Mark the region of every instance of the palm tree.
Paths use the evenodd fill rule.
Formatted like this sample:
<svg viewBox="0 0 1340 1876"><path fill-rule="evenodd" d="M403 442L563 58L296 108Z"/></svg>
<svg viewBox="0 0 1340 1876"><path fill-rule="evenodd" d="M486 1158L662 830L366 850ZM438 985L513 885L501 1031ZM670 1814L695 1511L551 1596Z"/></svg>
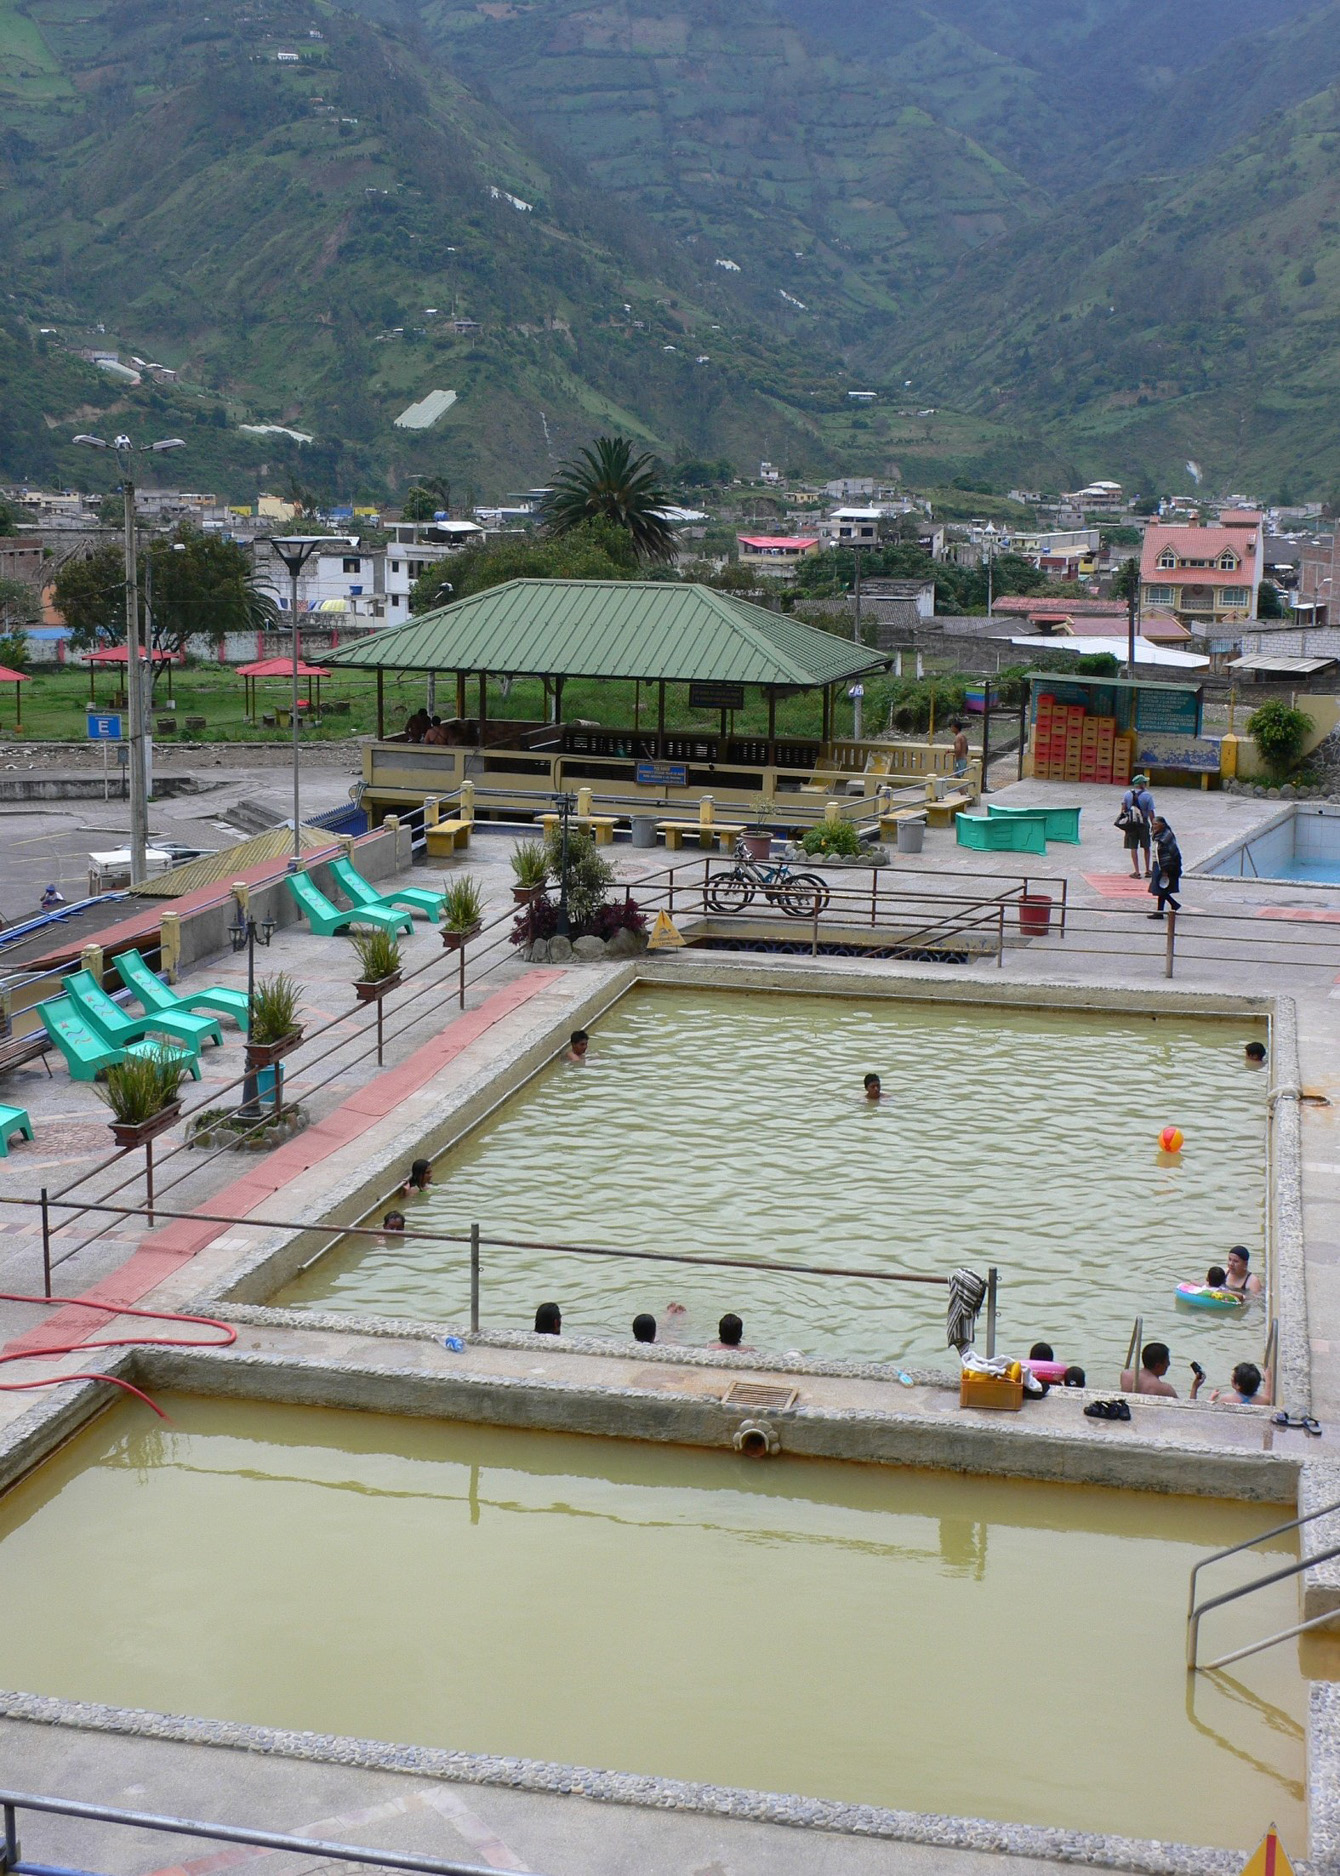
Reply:
<svg viewBox="0 0 1340 1876"><path fill-rule="evenodd" d="M669 496L660 485L651 455L633 456L633 444L625 437L598 437L593 448L580 450L577 460L563 464L542 512L547 532L558 537L594 520L605 520L627 532L640 559L668 561L676 555L674 533L660 511L669 505Z"/></svg>

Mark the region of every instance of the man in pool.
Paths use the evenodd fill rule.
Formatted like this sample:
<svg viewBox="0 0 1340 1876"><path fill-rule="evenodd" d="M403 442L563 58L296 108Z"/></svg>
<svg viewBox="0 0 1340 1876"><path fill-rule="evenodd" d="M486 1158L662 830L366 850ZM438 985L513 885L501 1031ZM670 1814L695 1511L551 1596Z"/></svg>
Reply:
<svg viewBox="0 0 1340 1876"><path fill-rule="evenodd" d="M1258 1040L1252 1040L1245 1045L1244 1055L1247 1066L1260 1067L1264 1066L1267 1058L1266 1046Z"/></svg>
<svg viewBox="0 0 1340 1876"><path fill-rule="evenodd" d="M873 1072L867 1072L863 1079L865 1098L868 1102L879 1102L882 1097L881 1081L879 1075Z"/></svg>
<svg viewBox="0 0 1340 1876"><path fill-rule="evenodd" d="M720 1318L718 1328L718 1340L708 1345L711 1349L724 1350L728 1349L740 1352L755 1352L747 1345L743 1344L743 1321L738 1315L728 1312Z"/></svg>
<svg viewBox="0 0 1340 1876"><path fill-rule="evenodd" d="M1177 1390L1166 1378L1171 1362L1169 1347L1161 1342L1150 1342L1141 1350L1141 1366L1137 1376L1128 1368L1121 1373L1120 1385L1122 1392L1178 1398ZM1204 1376L1198 1371L1193 1378L1190 1398L1196 1399Z"/></svg>
<svg viewBox="0 0 1340 1876"><path fill-rule="evenodd" d="M1238 1244L1229 1250L1226 1261L1227 1269L1222 1288L1245 1297L1260 1294L1262 1287L1260 1279L1249 1270L1250 1251L1245 1247Z"/></svg>
<svg viewBox="0 0 1340 1876"><path fill-rule="evenodd" d="M533 1333L560 1336L562 1331L560 1306L553 1302L546 1302L537 1307Z"/></svg>
<svg viewBox="0 0 1340 1876"><path fill-rule="evenodd" d="M396 1210L391 1210L384 1216L382 1230L389 1235L398 1235L404 1233L406 1221L403 1212Z"/></svg>
<svg viewBox="0 0 1340 1876"><path fill-rule="evenodd" d="M633 1338L638 1342L650 1344L656 1342L657 1327L656 1318L651 1313L640 1313L634 1319L632 1325Z"/></svg>
<svg viewBox="0 0 1340 1876"><path fill-rule="evenodd" d="M579 1065L585 1063L589 1044L589 1035L583 1028L572 1031L565 1059L568 1063Z"/></svg>

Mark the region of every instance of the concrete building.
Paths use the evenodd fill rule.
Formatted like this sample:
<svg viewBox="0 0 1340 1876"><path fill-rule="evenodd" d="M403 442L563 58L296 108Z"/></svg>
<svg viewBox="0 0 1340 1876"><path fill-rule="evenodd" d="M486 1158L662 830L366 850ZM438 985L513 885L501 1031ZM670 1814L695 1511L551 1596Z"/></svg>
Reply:
<svg viewBox="0 0 1340 1876"><path fill-rule="evenodd" d="M1254 511L1226 510L1216 526L1158 523L1147 528L1141 559L1142 608L1147 611L1172 610L1182 621L1210 627L1240 623L1257 618L1259 588L1264 566L1263 516Z"/></svg>
<svg viewBox="0 0 1340 1876"><path fill-rule="evenodd" d="M739 534L737 538L740 564L768 577L786 580L794 578L796 567L802 559L816 554L821 548L818 536L780 536Z"/></svg>

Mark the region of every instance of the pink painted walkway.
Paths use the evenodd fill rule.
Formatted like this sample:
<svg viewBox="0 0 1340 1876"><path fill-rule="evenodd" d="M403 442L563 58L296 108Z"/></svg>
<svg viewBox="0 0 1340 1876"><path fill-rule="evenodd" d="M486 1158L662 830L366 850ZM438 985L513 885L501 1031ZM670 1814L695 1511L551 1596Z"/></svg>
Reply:
<svg viewBox="0 0 1340 1876"><path fill-rule="evenodd" d="M564 975L560 970L531 970L519 981L495 992L476 1009L458 1017L399 1066L385 1071L346 1099L334 1112L276 1150L196 1210L242 1219L262 1209L286 1185L344 1148L391 1112L500 1021ZM126 1263L82 1295L80 1301L106 1305L105 1311L83 1307L59 1310L35 1328L5 1345L3 1353L32 1352L86 1340L102 1331L120 1307L133 1306L166 1277L232 1227L202 1220L178 1219L147 1235Z"/></svg>

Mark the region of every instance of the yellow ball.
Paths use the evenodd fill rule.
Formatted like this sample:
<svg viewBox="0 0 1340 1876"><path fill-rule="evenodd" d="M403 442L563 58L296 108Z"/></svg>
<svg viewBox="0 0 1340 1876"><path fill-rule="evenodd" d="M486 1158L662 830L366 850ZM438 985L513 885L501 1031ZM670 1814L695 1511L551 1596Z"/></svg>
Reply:
<svg viewBox="0 0 1340 1876"><path fill-rule="evenodd" d="M1173 1153L1179 1152L1184 1143L1184 1137L1180 1129L1175 1126L1169 1125L1164 1128L1159 1137L1160 1145L1163 1151Z"/></svg>

